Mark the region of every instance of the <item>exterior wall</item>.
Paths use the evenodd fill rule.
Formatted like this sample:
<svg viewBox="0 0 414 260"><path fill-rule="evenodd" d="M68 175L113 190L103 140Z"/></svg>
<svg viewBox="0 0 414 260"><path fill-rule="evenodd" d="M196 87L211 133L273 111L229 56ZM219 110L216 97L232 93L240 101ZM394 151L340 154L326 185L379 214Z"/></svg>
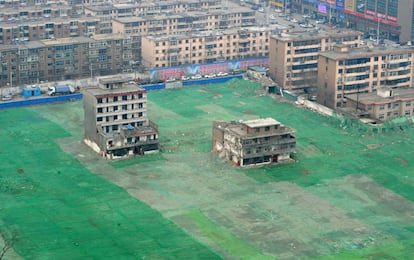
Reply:
<svg viewBox="0 0 414 260"><path fill-rule="evenodd" d="M148 68L160 68L190 64L195 64L219 62L227 60L243 59L253 57L264 57L268 56L268 41L270 33L270 28L265 29L261 29L238 30L230 30L218 33L185 35L168 37L156 37L148 36L142 38L142 50L146 50L142 54L143 63Z"/></svg>
<svg viewBox="0 0 414 260"><path fill-rule="evenodd" d="M337 101L337 84L336 82L338 67L337 61L328 59L320 55L318 65L317 102L321 104L330 108L335 108Z"/></svg>
<svg viewBox="0 0 414 260"><path fill-rule="evenodd" d="M322 53L319 58L318 75L318 84L317 99L318 103L325 105L333 109L344 106L345 96L351 94L367 92L371 92L381 87L404 88L413 86L413 77L414 69L412 65L414 61L414 50L410 48L402 49L388 49L390 50L380 49L361 49L361 51L351 51L335 58L334 52Z"/></svg>

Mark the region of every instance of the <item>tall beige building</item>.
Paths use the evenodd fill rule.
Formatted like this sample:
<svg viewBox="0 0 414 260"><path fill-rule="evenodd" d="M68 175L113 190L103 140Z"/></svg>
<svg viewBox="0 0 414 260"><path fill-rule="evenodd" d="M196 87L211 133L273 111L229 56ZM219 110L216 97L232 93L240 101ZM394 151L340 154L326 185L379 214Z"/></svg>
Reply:
<svg viewBox="0 0 414 260"><path fill-rule="evenodd" d="M270 37L269 50L269 75L278 85L284 89L291 90L301 90L307 88L316 88L318 69L318 61L319 53L325 51L332 49L337 44L345 44L351 47L357 47L360 42L361 32L347 30L331 31L320 31L295 31L288 33L275 34Z"/></svg>
<svg viewBox="0 0 414 260"><path fill-rule="evenodd" d="M192 64L210 63L228 60L244 59L254 57L264 57L269 55L268 44L271 28L267 27L247 27L243 28L239 28L215 31L205 31L197 33L168 36L147 36L142 38L142 60L144 65L148 68L158 68Z"/></svg>
<svg viewBox="0 0 414 260"><path fill-rule="evenodd" d="M344 45L337 46L331 51L322 52L319 56L317 90L317 102L330 108L335 109L346 106L346 96L350 94L371 92L382 87L397 88L406 88L413 87L413 76L414 70L413 66L414 58L413 59L414 48L390 47L377 47L349 48L349 46Z"/></svg>

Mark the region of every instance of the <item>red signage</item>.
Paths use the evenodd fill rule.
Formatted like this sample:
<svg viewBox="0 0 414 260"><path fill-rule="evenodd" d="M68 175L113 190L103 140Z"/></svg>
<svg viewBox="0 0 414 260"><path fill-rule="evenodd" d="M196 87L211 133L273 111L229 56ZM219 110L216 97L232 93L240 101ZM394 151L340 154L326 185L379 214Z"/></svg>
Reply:
<svg viewBox="0 0 414 260"><path fill-rule="evenodd" d="M346 9L344 9L344 13L346 13L354 15L362 18L371 20L377 22L379 21L380 23L389 25L394 27L398 27L399 26L397 22L396 23L397 19L396 18L391 16L387 16L383 14L378 14L378 18L374 16L357 12ZM375 16L375 13L374 14ZM391 20L393 21L390 21Z"/></svg>

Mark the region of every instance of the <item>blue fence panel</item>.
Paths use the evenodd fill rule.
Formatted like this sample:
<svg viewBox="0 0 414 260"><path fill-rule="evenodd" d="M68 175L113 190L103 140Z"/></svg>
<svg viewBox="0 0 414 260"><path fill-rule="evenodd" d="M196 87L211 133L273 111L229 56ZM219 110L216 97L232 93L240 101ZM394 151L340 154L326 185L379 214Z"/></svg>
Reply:
<svg viewBox="0 0 414 260"><path fill-rule="evenodd" d="M0 109L7 108L17 107L21 107L33 105L49 104L54 103L61 102L65 102L75 100L79 100L83 98L83 94L79 93L75 94L73 94L61 96L48 97L44 97L28 99L18 100L14 101L0 102Z"/></svg>
<svg viewBox="0 0 414 260"><path fill-rule="evenodd" d="M148 91L155 90L165 89L165 83L158 83L160 84L146 85L142 86L144 89Z"/></svg>

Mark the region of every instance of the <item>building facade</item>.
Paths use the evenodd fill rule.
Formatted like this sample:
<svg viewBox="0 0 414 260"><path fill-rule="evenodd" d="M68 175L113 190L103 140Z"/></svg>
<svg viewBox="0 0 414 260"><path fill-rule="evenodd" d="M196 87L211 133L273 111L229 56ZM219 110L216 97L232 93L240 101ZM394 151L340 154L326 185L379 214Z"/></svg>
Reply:
<svg viewBox="0 0 414 260"><path fill-rule="evenodd" d="M194 11L183 13L170 14L162 13L154 16L138 17L122 17L113 19L112 24L113 33L122 33L128 35L137 35L144 36L148 35L179 34L193 31L195 32L199 30L213 30L230 28L235 27L252 26L256 23L255 15L255 11L245 7L241 7L240 9L234 10L213 10L205 12L201 11Z"/></svg>
<svg viewBox="0 0 414 260"><path fill-rule="evenodd" d="M276 163L292 162L292 155L295 151L296 145L296 138L292 129L284 125L272 118L264 118L262 119L249 120L240 122L235 122L213 121L213 140L212 149L219 157L224 158L229 162L240 167L253 166Z"/></svg>
<svg viewBox="0 0 414 260"><path fill-rule="evenodd" d="M92 77L115 74L125 72L132 72L135 66L132 56L131 39L125 38L121 35L96 35L92 37L78 37L38 41L9 45L0 45L0 55L1 59L0 70L0 86L23 84L34 84L43 81L53 81Z"/></svg>
<svg viewBox="0 0 414 260"><path fill-rule="evenodd" d="M346 44L352 47L357 47L360 43L361 32L347 30L333 31L321 31L297 32L283 33L271 35L269 45L269 75L281 88L289 90L301 90L309 88L311 89L316 88L317 84L318 66L318 61L319 53L331 49L338 44Z"/></svg>
<svg viewBox="0 0 414 260"><path fill-rule="evenodd" d="M111 158L138 154L142 155L159 149L158 130L156 125L147 118L147 102L146 91L140 87L135 83L128 82L128 80L120 78L100 79L99 87L89 88L85 89L83 98L85 119L85 143L92 147L103 156Z"/></svg>
<svg viewBox="0 0 414 260"><path fill-rule="evenodd" d="M169 36L146 36L142 38L142 55L142 61L145 67L150 68L159 68L192 64L210 63L257 57L267 57L269 54L268 45L269 47L269 37L271 33L271 28L267 27L248 27L240 29L231 29L216 31L206 31L197 33Z"/></svg>
<svg viewBox="0 0 414 260"><path fill-rule="evenodd" d="M34 41L46 39L51 39L72 37L85 36L91 36L97 34L101 34L102 32L100 28L100 22L99 18L89 17L65 18L58 18L27 20L17 21L13 20L9 22L0 22L0 44L10 44L19 42Z"/></svg>
<svg viewBox="0 0 414 260"><path fill-rule="evenodd" d="M317 94L317 102L330 108L335 109L342 107L346 107L346 101L345 97L350 94L370 92L383 87L398 88L408 88L413 86L413 75L414 71L413 66L413 56L414 48L392 47L368 47L352 49L345 45L343 46L336 46L333 51L322 52L319 56Z"/></svg>
<svg viewBox="0 0 414 260"><path fill-rule="evenodd" d="M346 96L347 102L347 108L356 111L360 115L382 121L403 117L412 117L414 114L414 88L397 89L385 88L381 88L374 92L354 94L350 94Z"/></svg>

